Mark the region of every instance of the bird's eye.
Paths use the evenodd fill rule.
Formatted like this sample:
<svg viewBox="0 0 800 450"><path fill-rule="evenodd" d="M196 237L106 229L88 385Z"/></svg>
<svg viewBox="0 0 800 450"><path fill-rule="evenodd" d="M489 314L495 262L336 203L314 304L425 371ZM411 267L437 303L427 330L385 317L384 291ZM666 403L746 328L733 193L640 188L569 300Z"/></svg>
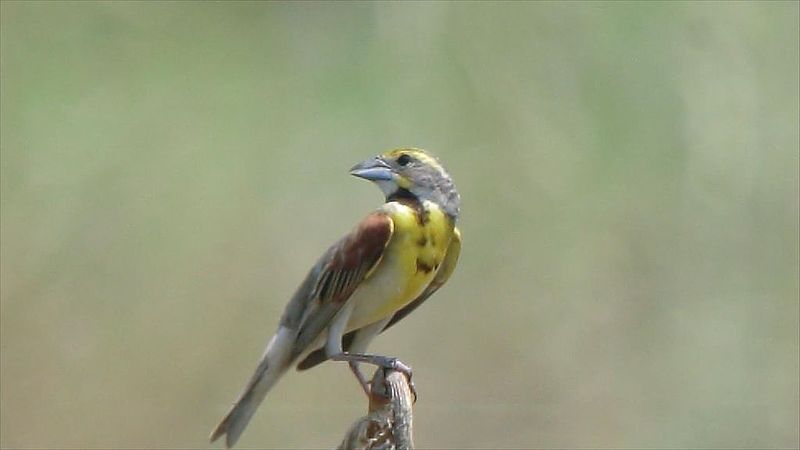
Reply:
<svg viewBox="0 0 800 450"><path fill-rule="evenodd" d="M405 166L411 161L411 157L407 154L403 154L397 158L397 163L401 166Z"/></svg>

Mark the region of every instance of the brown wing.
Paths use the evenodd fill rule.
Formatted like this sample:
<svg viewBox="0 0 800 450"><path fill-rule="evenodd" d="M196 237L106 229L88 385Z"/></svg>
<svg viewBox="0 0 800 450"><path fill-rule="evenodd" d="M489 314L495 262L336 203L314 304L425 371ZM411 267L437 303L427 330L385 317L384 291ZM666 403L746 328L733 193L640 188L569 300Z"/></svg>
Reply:
<svg viewBox="0 0 800 450"><path fill-rule="evenodd" d="M288 305L281 320L282 325L298 331L293 350L293 358L303 352L319 335L328 326L335 315L359 285L380 262L383 252L393 233L393 222L389 216L379 211L364 218L355 229L330 248L312 269Z"/></svg>
<svg viewBox="0 0 800 450"><path fill-rule="evenodd" d="M444 260L439 270L434 278L422 293L417 298L401 309L396 312L381 332L389 328L412 312L443 285L445 284L455 269L460 254L461 244L461 240L460 231L456 228ZM311 353L297 365L297 370L305 370L315 366L328 359L323 347ZM343 350L347 351L352 343L355 336L358 330L353 330L343 336L342 343Z"/></svg>

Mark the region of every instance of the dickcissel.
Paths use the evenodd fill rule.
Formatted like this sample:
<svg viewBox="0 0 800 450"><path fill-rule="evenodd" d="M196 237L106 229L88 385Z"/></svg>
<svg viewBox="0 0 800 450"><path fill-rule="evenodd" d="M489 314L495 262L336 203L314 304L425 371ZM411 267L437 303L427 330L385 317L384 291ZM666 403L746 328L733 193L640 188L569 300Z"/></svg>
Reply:
<svg viewBox="0 0 800 450"><path fill-rule="evenodd" d="M210 436L212 442L226 434L226 448L234 445L267 393L287 370L298 360L298 370L308 369L326 360L347 361L366 393L370 388L357 365L362 362L404 371L410 377L410 369L395 358L364 353L372 339L414 310L445 283L455 268L461 247L460 231L455 227L459 212L460 197L451 178L439 162L423 150L411 148L399 148L369 159L353 167L350 174L375 182L386 196L385 204L367 216L349 233L328 249L312 268L287 305L275 334L270 340L254 373L235 403Z"/></svg>

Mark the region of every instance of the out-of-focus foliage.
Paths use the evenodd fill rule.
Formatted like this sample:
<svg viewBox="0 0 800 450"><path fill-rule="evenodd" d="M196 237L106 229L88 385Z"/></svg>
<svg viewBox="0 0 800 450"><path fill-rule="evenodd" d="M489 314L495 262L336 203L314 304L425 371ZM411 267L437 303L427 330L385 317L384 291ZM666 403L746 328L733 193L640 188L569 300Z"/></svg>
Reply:
<svg viewBox="0 0 800 450"><path fill-rule="evenodd" d="M431 302L376 342L372 350L400 356L414 367L420 398L414 413L419 447L778 447L798 445L798 98L798 2L660 3L301 3L2 2L2 370L0 445L4 447L198 448L246 381L290 294L319 254L382 200L376 188L346 175L351 164L391 147L414 144L439 154L462 191L464 247L460 266L452 280ZM333 447L365 408L364 398L345 366L329 363L318 370L286 377L270 395L240 442L243 447Z"/></svg>

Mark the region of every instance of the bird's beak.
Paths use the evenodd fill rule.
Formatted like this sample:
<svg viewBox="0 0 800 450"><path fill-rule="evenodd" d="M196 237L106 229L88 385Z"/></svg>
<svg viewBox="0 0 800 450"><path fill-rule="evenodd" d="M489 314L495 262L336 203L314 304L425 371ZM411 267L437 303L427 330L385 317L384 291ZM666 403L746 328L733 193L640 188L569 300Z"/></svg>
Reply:
<svg viewBox="0 0 800 450"><path fill-rule="evenodd" d="M390 166L380 157L375 157L360 163L351 168L350 173L351 175L373 181L382 181L393 180L394 174Z"/></svg>

